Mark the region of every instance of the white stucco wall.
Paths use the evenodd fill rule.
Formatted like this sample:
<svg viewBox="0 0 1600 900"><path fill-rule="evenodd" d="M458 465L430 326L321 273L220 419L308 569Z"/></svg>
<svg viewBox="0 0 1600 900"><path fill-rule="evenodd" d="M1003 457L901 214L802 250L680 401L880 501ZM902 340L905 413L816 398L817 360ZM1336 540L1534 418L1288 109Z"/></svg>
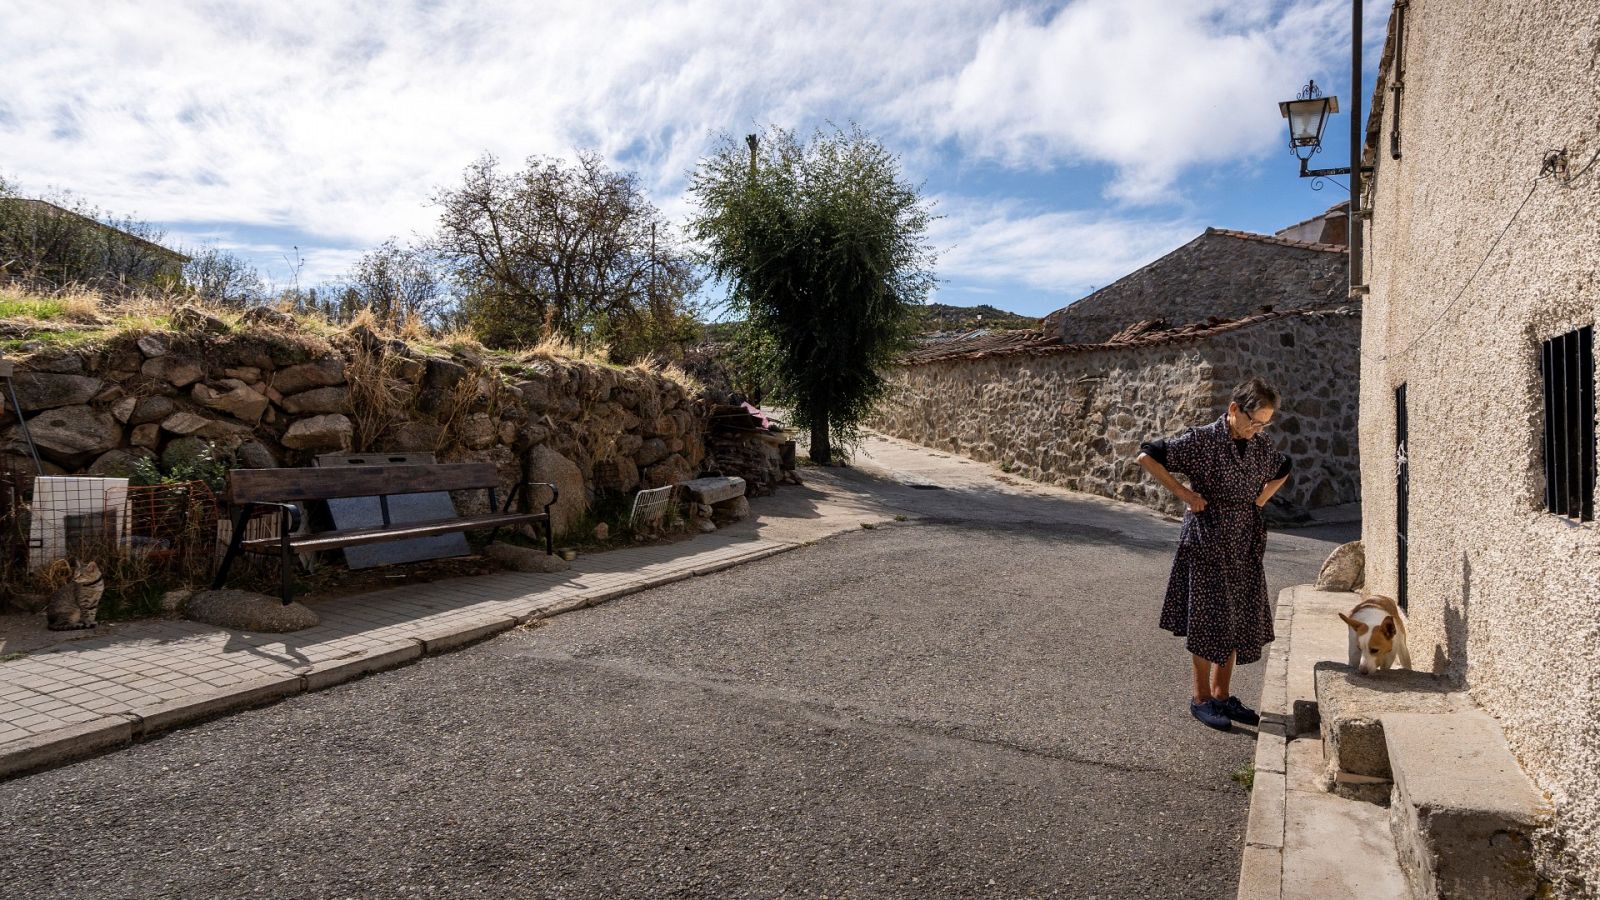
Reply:
<svg viewBox="0 0 1600 900"><path fill-rule="evenodd" d="M1559 896L1592 897L1600 890L1600 525L1567 521L1543 511L1542 398L1537 354L1541 340L1595 322L1600 310L1600 162L1577 180L1537 179L1546 150L1566 147L1574 174L1600 152L1600 4L1592 0L1532 0L1528 2L1413 0L1407 14L1401 160L1389 158L1392 107L1382 108L1366 275L1371 288L1363 323L1361 438L1365 544L1370 588L1393 593L1396 580L1395 386L1406 383L1409 397L1411 645L1416 664L1463 679L1476 699L1502 722L1515 755L1557 806L1556 826L1541 840L1538 862ZM1493 244L1526 198L1526 203L1497 247Z"/></svg>

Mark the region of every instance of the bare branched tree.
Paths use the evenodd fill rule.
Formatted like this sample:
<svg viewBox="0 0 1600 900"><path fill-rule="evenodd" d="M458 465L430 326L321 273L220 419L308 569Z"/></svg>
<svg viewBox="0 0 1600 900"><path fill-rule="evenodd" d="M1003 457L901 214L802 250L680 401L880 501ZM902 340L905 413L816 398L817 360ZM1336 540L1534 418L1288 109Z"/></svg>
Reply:
<svg viewBox="0 0 1600 900"><path fill-rule="evenodd" d="M266 291L258 271L238 255L218 248L208 248L194 253L184 268L184 282L198 296L213 302L242 306L258 303L265 297Z"/></svg>
<svg viewBox="0 0 1600 900"><path fill-rule="evenodd" d="M429 246L414 244L401 244L392 238L362 256L345 279L347 301L354 309L369 309L380 322L397 330L412 322L431 327L438 327L451 300L446 290L437 256Z"/></svg>
<svg viewBox="0 0 1600 900"><path fill-rule="evenodd" d="M486 155L468 167L459 186L435 195L441 214L438 248L462 288L462 310L487 344L503 346L526 345L554 335L588 346L605 342L617 358L635 358L685 339L692 328L686 300L698 284L696 270L657 208L647 199L634 174L611 170L595 152L580 152L573 164L551 158L530 158L522 172L503 173L494 157Z"/></svg>

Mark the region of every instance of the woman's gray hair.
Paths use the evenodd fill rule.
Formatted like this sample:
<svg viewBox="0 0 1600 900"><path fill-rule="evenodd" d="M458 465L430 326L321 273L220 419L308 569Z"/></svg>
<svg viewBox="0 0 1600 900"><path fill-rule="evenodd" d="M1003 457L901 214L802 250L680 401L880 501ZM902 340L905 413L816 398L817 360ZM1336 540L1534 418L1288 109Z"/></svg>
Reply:
<svg viewBox="0 0 1600 900"><path fill-rule="evenodd" d="M1232 393L1231 402L1247 413L1252 413L1264 407L1278 408L1280 400L1279 393L1261 378L1253 376L1249 380L1239 385Z"/></svg>

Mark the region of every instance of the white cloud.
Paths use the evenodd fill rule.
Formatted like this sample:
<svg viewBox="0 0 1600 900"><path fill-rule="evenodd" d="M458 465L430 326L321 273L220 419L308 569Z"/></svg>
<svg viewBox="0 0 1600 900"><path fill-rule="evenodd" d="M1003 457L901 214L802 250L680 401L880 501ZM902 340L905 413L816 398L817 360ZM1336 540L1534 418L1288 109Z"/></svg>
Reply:
<svg viewBox="0 0 1600 900"><path fill-rule="evenodd" d="M950 153L1023 169L1090 163L1113 167L1112 196L1140 201L1166 195L1188 167L1259 154L1279 141L1275 101L1299 81L1311 62L1337 49L1343 4L1322 0L1281 12L1265 1L1078 0L1051 12L1040 2L932 4L917 0L780 2L579 0L440 2L173 2L0 0L0 169L30 188L65 186L105 208L171 223L225 223L297 231L335 247L365 246L432 227L428 196L485 149L507 161L592 147L635 171L670 215L684 213L683 179L719 130L738 134L769 121L805 129L828 120L861 122L902 153L918 179L964 164ZM1029 213L1047 233L1092 215Z"/></svg>
<svg viewBox="0 0 1600 900"><path fill-rule="evenodd" d="M982 37L972 58L947 85L948 106L937 121L969 151L1015 166L1045 168L1064 162L1095 162L1113 166L1117 173L1107 192L1115 198L1136 202L1169 199L1173 184L1188 167L1254 158L1273 146L1283 128L1275 103L1338 46L1344 0L1318 0L1278 14L1265 0L1079 0L1048 17L1008 12Z"/></svg>
<svg viewBox="0 0 1600 900"><path fill-rule="evenodd" d="M939 271L944 278L1013 285L1075 296L1094 286L1104 286L1197 236L1204 228L1186 219L1148 220L1120 217L1114 214L1050 211L1016 201L985 201L972 198L947 197L940 200L939 208L945 217L937 221L931 237L940 251Z"/></svg>

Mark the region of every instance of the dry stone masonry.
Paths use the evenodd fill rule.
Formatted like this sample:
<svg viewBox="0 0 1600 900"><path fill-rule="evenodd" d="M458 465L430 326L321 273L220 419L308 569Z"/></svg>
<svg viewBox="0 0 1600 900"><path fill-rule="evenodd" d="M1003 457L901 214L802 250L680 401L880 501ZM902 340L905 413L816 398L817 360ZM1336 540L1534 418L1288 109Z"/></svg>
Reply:
<svg viewBox="0 0 1600 900"><path fill-rule="evenodd" d="M705 408L683 385L651 371L548 358L489 361L469 352L431 354L361 329L329 339L282 330L291 324L262 314L246 320L236 332L195 309L174 317L186 330L123 337L89 350L43 350L17 361L16 394L47 474L129 475L142 459L170 469L217 447L239 468L309 465L319 452L431 452L443 462L484 461L496 463L508 492L527 464L532 480L556 483L562 495L553 515L558 533L580 524L597 490L623 493L685 481L700 473L705 454ZM15 409L0 407L0 467L33 472Z"/></svg>
<svg viewBox="0 0 1600 900"><path fill-rule="evenodd" d="M890 389L874 416L873 427L894 436L992 463L1029 478L1145 505L1175 515L1180 504L1135 463L1141 441L1177 435L1190 426L1214 421L1225 408L1232 389L1250 374L1261 375L1278 387L1284 398L1271 432L1279 448L1295 458L1294 474L1284 491L1289 502L1312 509L1359 500L1356 418L1360 316L1354 307L1268 313L1219 326L1169 335L1155 334L1121 344L1063 345L1042 334L991 350L965 354L959 346L898 367L889 375Z"/></svg>

